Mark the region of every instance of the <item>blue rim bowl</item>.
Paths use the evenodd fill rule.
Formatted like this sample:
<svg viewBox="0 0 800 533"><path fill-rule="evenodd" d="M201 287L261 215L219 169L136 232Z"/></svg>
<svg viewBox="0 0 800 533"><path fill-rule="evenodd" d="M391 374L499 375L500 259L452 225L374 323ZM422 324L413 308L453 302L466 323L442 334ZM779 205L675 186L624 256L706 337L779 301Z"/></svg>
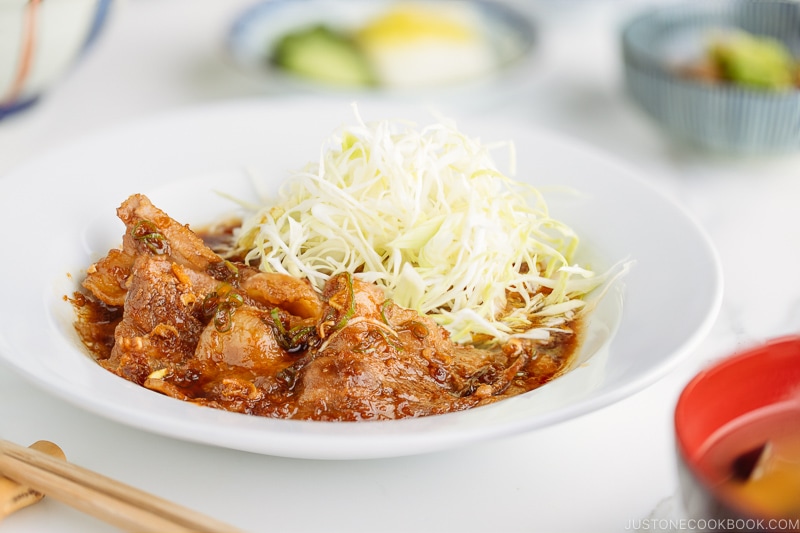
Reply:
<svg viewBox="0 0 800 533"><path fill-rule="evenodd" d="M770 91L751 89L731 84L716 84L688 79L677 71L681 65L701 56L704 44L713 31L742 30L755 35L772 37L786 45L796 58L800 56L800 3L792 1L762 0L739 0L684 3L652 8L628 21L623 28L621 36L625 87L632 100L669 135L686 143L706 149L737 154L766 154L791 152L800 148L800 90Z"/></svg>

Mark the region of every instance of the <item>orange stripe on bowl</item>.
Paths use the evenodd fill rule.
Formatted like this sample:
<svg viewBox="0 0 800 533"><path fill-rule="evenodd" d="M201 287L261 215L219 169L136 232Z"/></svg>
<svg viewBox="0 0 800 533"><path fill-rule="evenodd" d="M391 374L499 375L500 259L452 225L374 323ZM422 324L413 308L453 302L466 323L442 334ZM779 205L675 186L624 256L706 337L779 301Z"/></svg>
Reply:
<svg viewBox="0 0 800 533"><path fill-rule="evenodd" d="M21 52L17 72L13 82L6 94L0 101L2 103L9 103L14 101L22 91L31 69L36 40L37 26L37 18L38 10L41 0L29 0L25 13Z"/></svg>

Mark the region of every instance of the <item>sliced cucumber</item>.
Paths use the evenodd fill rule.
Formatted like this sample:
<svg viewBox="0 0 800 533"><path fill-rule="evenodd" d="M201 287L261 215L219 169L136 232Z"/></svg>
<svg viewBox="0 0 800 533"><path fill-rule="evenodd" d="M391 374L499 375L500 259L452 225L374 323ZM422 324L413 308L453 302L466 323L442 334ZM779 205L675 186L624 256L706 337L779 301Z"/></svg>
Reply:
<svg viewBox="0 0 800 533"><path fill-rule="evenodd" d="M356 43L348 37L325 26L320 25L296 31L283 36L274 46L271 59L274 64L290 73L323 83L344 86L372 86L377 85L376 77L368 60Z"/></svg>

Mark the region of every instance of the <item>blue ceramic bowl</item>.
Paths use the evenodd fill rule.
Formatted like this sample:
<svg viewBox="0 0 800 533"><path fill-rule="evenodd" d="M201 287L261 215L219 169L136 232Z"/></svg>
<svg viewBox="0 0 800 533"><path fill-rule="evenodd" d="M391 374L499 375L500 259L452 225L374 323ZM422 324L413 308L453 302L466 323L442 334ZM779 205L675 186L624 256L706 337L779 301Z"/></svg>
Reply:
<svg viewBox="0 0 800 533"><path fill-rule="evenodd" d="M654 8L635 17L624 26L622 33L622 48L626 89L634 101L667 132L677 139L711 150L747 154L763 154L795 151L800 148L800 90L766 91L722 83L714 84L693 80L678 74L678 69L701 56L712 32L742 30L755 35L772 37L786 45L795 57L800 57L800 3L792 1L746 0L720 2L704 0L700 2L674 4Z"/></svg>
<svg viewBox="0 0 800 533"><path fill-rule="evenodd" d="M97 37L106 20L112 0L0 0L0 119L32 105L76 64Z"/></svg>

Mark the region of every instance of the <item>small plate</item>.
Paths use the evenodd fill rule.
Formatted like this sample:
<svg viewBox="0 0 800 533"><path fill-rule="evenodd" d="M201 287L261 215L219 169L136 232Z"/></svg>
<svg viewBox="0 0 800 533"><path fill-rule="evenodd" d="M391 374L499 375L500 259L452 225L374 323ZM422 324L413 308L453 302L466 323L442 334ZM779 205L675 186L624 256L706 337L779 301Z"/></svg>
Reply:
<svg viewBox="0 0 800 533"><path fill-rule="evenodd" d="M394 0L274 0L259 3L246 10L233 22L224 45L233 63L243 71L264 81L266 86L275 91L298 91L347 94L404 96L468 90L495 87L498 80L514 81L514 75L528 69L534 48L536 34L533 23L527 15L501 3L484 0L435 0L427 4L443 3L451 7L460 6L475 19L495 59L495 67L480 76L443 84L398 87L382 86L371 88L347 88L305 80L270 64L269 53L278 39L290 32L322 24L340 31L347 31L362 27L398 2Z"/></svg>
<svg viewBox="0 0 800 533"><path fill-rule="evenodd" d="M149 391L105 371L88 356L73 330L74 310L64 297L76 291L89 265L119 244L125 228L115 215L115 208L132 193L143 193L179 221L195 225L208 224L233 211L236 205L216 192L254 199L252 172L266 177L266 188L274 191L292 171L318 158L320 146L336 127L354 120L352 107L338 102L301 99L268 102L233 102L179 112L135 122L80 140L16 170L0 181L0 225L5 228L4 247L12 255L0 264L0 286L5 304L0 308L0 359L44 390L99 415L145 430L181 439L270 455L325 459L375 458L423 453L540 428L586 414L628 396L659 379L683 359L709 330L721 303L722 283L717 255L700 227L678 206L622 166L590 148L519 122L457 116L460 131L484 141L511 140L516 144L518 179L530 181L544 193L552 215L572 226L582 238L584 253L602 267L627 258L636 262L623 281L608 294L592 316L577 368L535 391L488 406L440 416L380 422L333 423L267 419L196 406ZM434 121L428 110L373 102L358 106L364 120L403 118L426 124Z"/></svg>

